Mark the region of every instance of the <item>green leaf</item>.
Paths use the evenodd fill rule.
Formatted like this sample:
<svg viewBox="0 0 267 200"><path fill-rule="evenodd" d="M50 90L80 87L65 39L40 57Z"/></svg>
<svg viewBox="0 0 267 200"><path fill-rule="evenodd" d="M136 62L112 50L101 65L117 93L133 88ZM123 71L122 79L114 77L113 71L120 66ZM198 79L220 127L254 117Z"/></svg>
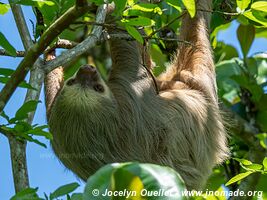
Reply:
<svg viewBox="0 0 267 200"><path fill-rule="evenodd" d="M136 4L132 6L132 9L139 10L143 12L152 12L156 13L160 15L162 14L162 12L161 8L154 4L153 4L139 3L141 4Z"/></svg>
<svg viewBox="0 0 267 200"><path fill-rule="evenodd" d="M36 6L42 14L44 22L44 25L37 25L35 28L35 33L34 37L37 38L40 36L41 31L42 31L52 23L56 18L64 13L69 7L73 5L74 4L68 5L73 1L64 1L66 0L62 1L65 2L59 8L58 4L56 4L53 6L49 6L45 4L45 5L40 6ZM34 13L36 16L37 18L37 14L35 11Z"/></svg>
<svg viewBox="0 0 267 200"><path fill-rule="evenodd" d="M141 191L145 189L151 193L162 190L165 191L173 191L173 195L165 198L171 200L180 200L185 198L178 195L180 191L184 191L185 187L184 183L178 173L172 169L168 167L164 167L156 165L150 164L128 163L117 163L107 165L98 170L95 174L90 177L87 182L84 194L84 200L106 200L117 199L110 196L102 196L106 190L111 191L133 191L133 192L129 199L137 200L141 199ZM162 196L155 196L152 200L163 200Z"/></svg>
<svg viewBox="0 0 267 200"><path fill-rule="evenodd" d="M124 10L126 6L127 0L114 0L115 6L115 12L114 10L115 15L121 15L122 11Z"/></svg>
<svg viewBox="0 0 267 200"><path fill-rule="evenodd" d="M8 4L2 4L1 2L0 7L0 14L3 15L8 12L9 8L10 10L10 5Z"/></svg>
<svg viewBox="0 0 267 200"><path fill-rule="evenodd" d="M83 200L83 194L81 193L74 193L73 195L72 193L70 200Z"/></svg>
<svg viewBox="0 0 267 200"><path fill-rule="evenodd" d="M33 200L40 200L42 199L38 197L37 192L38 188L28 188L26 189L25 189L19 192L15 195L13 197L12 196L10 200L30 200L28 199Z"/></svg>
<svg viewBox="0 0 267 200"><path fill-rule="evenodd" d="M216 46L216 48L214 52L216 53L214 53L215 55L215 59L216 63L219 63L223 61L224 60L229 60L236 57L239 57L238 53L235 47L232 46L224 43L222 42L218 42Z"/></svg>
<svg viewBox="0 0 267 200"><path fill-rule="evenodd" d="M129 6L133 6L138 0L127 0L127 2Z"/></svg>
<svg viewBox="0 0 267 200"><path fill-rule="evenodd" d="M22 121L21 121L17 123L16 124L14 127L14 129L16 132L17 133L20 135L22 133L24 133L30 130L31 130L32 126L31 128L31 125L26 122Z"/></svg>
<svg viewBox="0 0 267 200"><path fill-rule="evenodd" d="M267 171L267 157L265 157L263 161L264 170Z"/></svg>
<svg viewBox="0 0 267 200"><path fill-rule="evenodd" d="M2 117L8 121L8 123L10 119L8 115L6 115L6 114L3 110L0 115Z"/></svg>
<svg viewBox="0 0 267 200"><path fill-rule="evenodd" d="M258 104L264 93L264 92L261 86L257 84L255 79L252 78L245 74L240 74L242 75L235 75L231 76L232 81L233 80L241 86L249 90L252 95L251 99L254 103Z"/></svg>
<svg viewBox="0 0 267 200"><path fill-rule="evenodd" d="M244 12L244 16L251 20L260 24L266 27L267 27L267 21L265 17L266 16L261 16L262 12L261 14L261 11L257 11L253 10L252 11L248 11Z"/></svg>
<svg viewBox="0 0 267 200"><path fill-rule="evenodd" d="M155 24L155 22L151 19L144 17L135 17L137 18L123 19L122 18L121 22L127 25L136 26L151 26Z"/></svg>
<svg viewBox="0 0 267 200"><path fill-rule="evenodd" d="M151 44L151 49L150 51L152 59L156 64L156 67L153 68L153 73L155 76L159 76L162 72L166 70L165 64L167 61L167 56L164 54L162 52L158 45L154 44Z"/></svg>
<svg viewBox="0 0 267 200"><path fill-rule="evenodd" d="M18 139L22 139L26 140L30 142L34 142L34 143L39 145L45 148L47 148L47 146L43 143L36 139L35 139L29 135L25 134L18 134L15 136L18 136Z"/></svg>
<svg viewBox="0 0 267 200"><path fill-rule="evenodd" d="M166 3L171 6L173 7L180 12L182 11L181 4L180 6L179 1L175 0L166 0Z"/></svg>
<svg viewBox="0 0 267 200"><path fill-rule="evenodd" d="M253 164L251 161L244 159L235 158L233 159L243 164L244 165L249 165Z"/></svg>
<svg viewBox="0 0 267 200"><path fill-rule="evenodd" d="M37 90L35 88L30 85L30 84L25 81L22 81L19 85L19 87L23 88ZM4 84L8 82L10 79L10 77L0 77L0 83L4 83Z"/></svg>
<svg viewBox="0 0 267 200"><path fill-rule="evenodd" d="M53 137L51 133L43 130L44 128L48 128L48 126L44 125L46 126L41 126L35 127L35 128L28 131L27 130L27 134L37 135L38 136L43 136L47 138L45 139L50 139L50 141Z"/></svg>
<svg viewBox="0 0 267 200"><path fill-rule="evenodd" d="M26 119L27 118L29 113L35 110L36 110L37 104L41 102L40 101L36 101L33 100L29 101L23 104L16 113L15 115L15 119L18 120Z"/></svg>
<svg viewBox="0 0 267 200"><path fill-rule="evenodd" d="M217 36L220 31L228 29L231 25L231 23L224 24L220 24L220 20L219 19L219 23L218 21L219 25L217 24L216 23L217 20L215 19L213 19L212 24L215 24L213 25L214 27L213 33L212 31L210 38L211 36L212 45L215 49L217 45Z"/></svg>
<svg viewBox="0 0 267 200"><path fill-rule="evenodd" d="M251 174L255 172L249 171L248 172L242 173L239 174L230 179L225 185L226 186L228 186L245 178Z"/></svg>
<svg viewBox="0 0 267 200"><path fill-rule="evenodd" d="M57 189L52 193L50 195L50 199L55 199L62 196L66 195L72 192L77 189L80 185L77 183L69 183L71 184L67 184L62 186Z"/></svg>
<svg viewBox="0 0 267 200"><path fill-rule="evenodd" d="M239 65L236 63L240 61L241 60L234 58L236 59L226 60L228 61L223 61L216 65L216 69L215 67L217 78L217 83L219 90L219 96L224 98L228 100L227 101L231 102L232 104L235 103L235 98L236 100L237 95L235 94L238 87L239 87L237 83L231 79L232 76L241 74L241 71Z"/></svg>
<svg viewBox="0 0 267 200"><path fill-rule="evenodd" d="M239 42L241 46L242 52L244 57L246 57L253 42L255 37L255 29L253 25L247 25L247 26L240 24L239 28L238 26L237 34Z"/></svg>
<svg viewBox="0 0 267 200"><path fill-rule="evenodd" d="M257 123L260 127L262 131L267 132L267 125L266 121L267 117L267 111L265 110L261 111L263 110L261 110L257 112L256 117L256 121Z"/></svg>
<svg viewBox="0 0 267 200"><path fill-rule="evenodd" d="M16 4L20 4L30 6L34 6L41 7L45 5L50 6L52 6L56 4L52 1L46 0L16 0L15 2Z"/></svg>
<svg viewBox="0 0 267 200"><path fill-rule="evenodd" d="M112 172L120 165L117 164L108 164L110 165L106 165L99 169L96 173L89 177L89 178L87 181L84 193L84 200L97 200L99 199L98 196L99 195L104 193L106 189L110 187L111 183ZM109 200L112 198L105 196L100 200Z"/></svg>
<svg viewBox="0 0 267 200"><path fill-rule="evenodd" d="M195 15L196 13L196 7L195 0L182 0L182 1L184 5L188 11L192 19Z"/></svg>
<svg viewBox="0 0 267 200"><path fill-rule="evenodd" d="M4 33L0 32L0 46L2 46L7 52L9 54L12 56L16 57L16 49L11 45L3 34Z"/></svg>
<svg viewBox="0 0 267 200"><path fill-rule="evenodd" d="M249 5L251 1L252 0L236 0L237 6L242 10L240 11L244 11Z"/></svg>
<svg viewBox="0 0 267 200"><path fill-rule="evenodd" d="M259 11L267 12L267 2L265 1L257 1L259 2L255 2L251 5L251 9Z"/></svg>
<svg viewBox="0 0 267 200"><path fill-rule="evenodd" d="M130 26L126 25L125 27L128 33L139 42L142 44L144 43L144 41L141 34L137 31L135 27Z"/></svg>
<svg viewBox="0 0 267 200"><path fill-rule="evenodd" d="M267 29L265 28L256 28L256 38L267 38Z"/></svg>
<svg viewBox="0 0 267 200"><path fill-rule="evenodd" d="M261 134L257 134L256 136L260 141L261 146L265 149L267 149L267 134L265 133Z"/></svg>
<svg viewBox="0 0 267 200"><path fill-rule="evenodd" d="M252 164L244 167L247 168L247 169L255 171L255 172L262 169L264 167L262 165L258 164Z"/></svg>
<svg viewBox="0 0 267 200"><path fill-rule="evenodd" d="M0 75L2 75L6 77L7 77L11 76L14 72L14 70L13 69L5 68L0 68Z"/></svg>

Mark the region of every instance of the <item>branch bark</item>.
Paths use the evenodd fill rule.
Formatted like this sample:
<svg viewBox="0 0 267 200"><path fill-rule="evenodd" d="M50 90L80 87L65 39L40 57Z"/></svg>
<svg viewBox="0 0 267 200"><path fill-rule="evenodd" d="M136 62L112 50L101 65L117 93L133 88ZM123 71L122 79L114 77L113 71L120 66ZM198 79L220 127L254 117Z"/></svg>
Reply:
<svg viewBox="0 0 267 200"><path fill-rule="evenodd" d="M29 70L33 65L38 58L52 41L66 28L70 25L69 24L89 10L90 8L89 6L85 6L81 7L73 6L60 17L44 32L39 41L28 50L27 54L20 64L19 65L16 70L12 75L10 79L5 85L0 94L0 112L2 111L17 87L19 83L23 81Z"/></svg>
<svg viewBox="0 0 267 200"><path fill-rule="evenodd" d="M12 57L12 55L11 55L7 52L5 51L7 50L1 49L0 50L0 55L3 56L11 56ZM16 51L16 57L24 57L25 55L25 51Z"/></svg>
<svg viewBox="0 0 267 200"><path fill-rule="evenodd" d="M13 0L9 0L9 1L12 11L17 27L20 34L22 40L24 47L25 50L29 49L32 45L32 40L28 29L26 23L24 15L22 11L21 6L14 4L14 2Z"/></svg>
<svg viewBox="0 0 267 200"><path fill-rule="evenodd" d="M13 176L14 188L15 186L15 192L17 193L22 190L29 187L29 180L27 167L26 150L27 142L25 141L18 141L14 135L10 133L8 136L9 143L11 155L11 160ZM13 15L15 19L16 24L22 40L22 42L26 51L32 46L32 42L30 34L25 21L24 15L20 6L18 5L12 4L12 1L10 0L10 3Z"/></svg>
<svg viewBox="0 0 267 200"><path fill-rule="evenodd" d="M10 148L11 156L12 168L14 184L16 193L24 189L29 187L29 180L27 166L26 151L27 141L19 141L11 132L8 136ZM11 7L20 36L25 49L25 53L26 51L33 46L33 43L28 29L26 23L23 12L22 11L21 6L13 4L9 0ZM31 69L30 80L30 84L37 89L35 90L28 89L25 100L25 102L31 100L38 100L40 94L42 83L43 72L40 72L39 66L37 61L32 71ZM31 125L35 111L29 114L27 121Z"/></svg>
<svg viewBox="0 0 267 200"><path fill-rule="evenodd" d="M26 156L26 142L17 140L16 137L11 134L8 134L8 138L10 147L11 156L12 168L14 184L16 193L24 189L29 187L29 183L27 167Z"/></svg>
<svg viewBox="0 0 267 200"><path fill-rule="evenodd" d="M77 57L81 55L87 51L91 48L96 45L96 44L101 38L102 30L102 26L94 26L92 32L88 38L87 38L82 42L77 45L73 48L63 53L55 59L50 61L46 64L44 69L47 73L59 66L64 66L68 63L70 62ZM105 4L101 6L98 9L96 17L96 22L99 23L104 23L107 11L107 5Z"/></svg>
<svg viewBox="0 0 267 200"><path fill-rule="evenodd" d="M68 26L70 22L83 14L87 9L80 7L79 8L73 7L53 24L48 29L42 36L39 41L35 46L33 43L29 31L27 27L23 13L21 8L19 5L13 4L13 0L9 0L17 27L19 32L26 52L26 56L19 66L15 72L11 77L10 81L6 84L2 91L0 95L0 99L3 101L0 106L2 110L17 86L25 77L30 67L28 66L33 66L30 75L30 83L36 90L29 89L26 95L25 102L32 100L38 100L39 98L44 76L44 71L40 67L40 60L34 65L39 56L42 52L53 39L63 30ZM17 140L15 136L11 133L9 134L4 134L8 137L11 151L11 156L13 176L15 188L16 193L24 189L29 187L29 181L27 168L26 155L26 148L27 142ZM32 123L35 112L32 112L26 121L30 124Z"/></svg>

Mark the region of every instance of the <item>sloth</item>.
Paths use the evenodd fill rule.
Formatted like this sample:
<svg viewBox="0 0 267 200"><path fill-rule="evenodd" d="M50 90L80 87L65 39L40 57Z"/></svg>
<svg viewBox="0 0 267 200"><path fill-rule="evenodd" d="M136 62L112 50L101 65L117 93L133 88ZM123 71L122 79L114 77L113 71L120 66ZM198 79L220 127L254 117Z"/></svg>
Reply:
<svg viewBox="0 0 267 200"><path fill-rule="evenodd" d="M228 157L227 136L223 121L218 104L214 64L207 29L210 17L208 13L198 11L193 19L186 13L183 18L180 33L180 39L191 43L194 45L179 45L174 59L166 71L158 77L156 82L160 92L155 91L155 83L142 63L143 63L143 53L138 42L115 39L110 39L109 43L112 62L112 67L107 82L103 81L96 68L89 65L83 65L73 77L64 82L62 66L47 74L45 81L47 116L50 130L53 135L52 146L55 153L66 167L71 170L84 181L101 167L109 163L122 162L131 162L152 163L172 167L181 175L188 189L199 189L203 187L214 166L223 162ZM201 9L210 10L212 5L212 0L199 0L196 5Z"/></svg>

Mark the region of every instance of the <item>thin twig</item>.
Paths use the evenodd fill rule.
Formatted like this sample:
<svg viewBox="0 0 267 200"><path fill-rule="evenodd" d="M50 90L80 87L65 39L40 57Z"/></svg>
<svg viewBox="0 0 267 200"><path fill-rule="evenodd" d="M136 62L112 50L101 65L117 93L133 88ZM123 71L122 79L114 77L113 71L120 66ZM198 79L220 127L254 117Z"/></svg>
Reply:
<svg viewBox="0 0 267 200"><path fill-rule="evenodd" d="M211 13L216 13L224 15L235 16L237 16L241 14L239 13L232 13L220 11L215 10L211 10L197 9L197 11L199 11Z"/></svg>
<svg viewBox="0 0 267 200"><path fill-rule="evenodd" d="M20 5L12 4L12 0L8 1L10 2L11 7L20 36L26 52L34 45L32 40L31 37L30 33L26 24L25 18ZM36 90L28 89L27 92L25 99L25 103L26 102L30 100L38 100L41 90L43 79L43 72L39 69L37 68L40 68L40 59L39 62L36 62L30 73L30 82L29 80L30 85L34 87L35 89ZM30 125L31 124L35 113L35 111L34 111L29 114L27 121Z"/></svg>
<svg viewBox="0 0 267 200"><path fill-rule="evenodd" d="M147 35L147 39L148 39L152 38L155 34L166 28L175 22L179 19L183 17L186 13L187 12L183 12L182 14L173 19L165 25L162 27L154 31L148 36Z"/></svg>
<svg viewBox="0 0 267 200"><path fill-rule="evenodd" d="M13 55L12 55L5 51L7 50L3 49L0 49L0 55L3 56L9 56L13 57ZM25 51L16 51L16 57L24 57L25 55Z"/></svg>
<svg viewBox="0 0 267 200"><path fill-rule="evenodd" d="M29 187L29 180L27 167L26 154L26 148L27 142L25 141L18 141L14 135L12 134L8 134L9 145L10 145L11 158L13 177L14 184L16 193L17 193L22 190ZM10 0L9 1L15 21L25 50L27 53L27 51L33 44L29 31L26 24L25 18L20 5L12 4L14 3ZM31 122L31 119L29 119L29 122Z"/></svg>
<svg viewBox="0 0 267 200"><path fill-rule="evenodd" d="M78 43L76 42L64 39L60 39L52 46L47 48L44 53L45 54L49 52L53 51L58 48L67 49L71 49L76 46L77 46Z"/></svg>
<svg viewBox="0 0 267 200"><path fill-rule="evenodd" d="M32 45L32 40L28 29L26 23L24 15L20 6L13 3L13 0L9 0L10 5L12 10L13 15L15 19L16 24L19 32L21 37L23 45L24 45L24 49L29 49Z"/></svg>
<svg viewBox="0 0 267 200"><path fill-rule="evenodd" d="M76 58L84 53L94 46L95 46L98 41L100 40L102 32L102 26L94 26L92 32L90 36L73 48L63 53L55 59L50 61L45 65L45 69L44 69L47 73L59 66L64 66L72 60ZM105 4L101 6L98 9L96 17L96 23L104 23L106 15L107 9L107 5Z"/></svg>
<svg viewBox="0 0 267 200"><path fill-rule="evenodd" d="M33 65L38 58L52 41L76 19L81 16L91 8L89 7L79 7L73 6L54 22L43 34L40 38L38 42L31 47L22 61L19 65L16 70L12 75L8 82L5 85L0 94L0 112L3 110L10 98L19 84L21 82L24 80L29 70Z"/></svg>

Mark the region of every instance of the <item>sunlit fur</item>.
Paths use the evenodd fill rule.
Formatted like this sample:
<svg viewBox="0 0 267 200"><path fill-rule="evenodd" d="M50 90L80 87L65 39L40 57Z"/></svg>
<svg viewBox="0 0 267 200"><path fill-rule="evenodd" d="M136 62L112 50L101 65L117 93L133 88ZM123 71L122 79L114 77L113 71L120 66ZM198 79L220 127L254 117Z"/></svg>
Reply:
<svg viewBox="0 0 267 200"><path fill-rule="evenodd" d="M142 65L142 58L138 44L134 41L110 40L111 55L113 63L112 70L107 84L102 83L105 87L105 93L100 93L88 88L80 88L79 84L70 86L65 85L57 96L52 105L49 120L50 129L54 137L52 144L54 151L66 167L70 169L81 178L85 180L102 166L108 163L136 161L144 163L154 163L172 167L179 172L186 184L188 189L199 189L204 185L213 167L221 162L227 157L228 151L226 143L226 135L218 107L216 92L215 78L213 61L205 26L204 15L200 13L194 21L187 16L183 21L181 37L185 34L189 41L197 42L197 47L184 46L180 47L175 60L167 72L160 77L161 84L166 86L160 88L160 95L157 94L152 80ZM47 90L46 96L53 95L48 92L54 90ZM48 82L47 87L56 87ZM60 78L53 74L54 79Z"/></svg>

